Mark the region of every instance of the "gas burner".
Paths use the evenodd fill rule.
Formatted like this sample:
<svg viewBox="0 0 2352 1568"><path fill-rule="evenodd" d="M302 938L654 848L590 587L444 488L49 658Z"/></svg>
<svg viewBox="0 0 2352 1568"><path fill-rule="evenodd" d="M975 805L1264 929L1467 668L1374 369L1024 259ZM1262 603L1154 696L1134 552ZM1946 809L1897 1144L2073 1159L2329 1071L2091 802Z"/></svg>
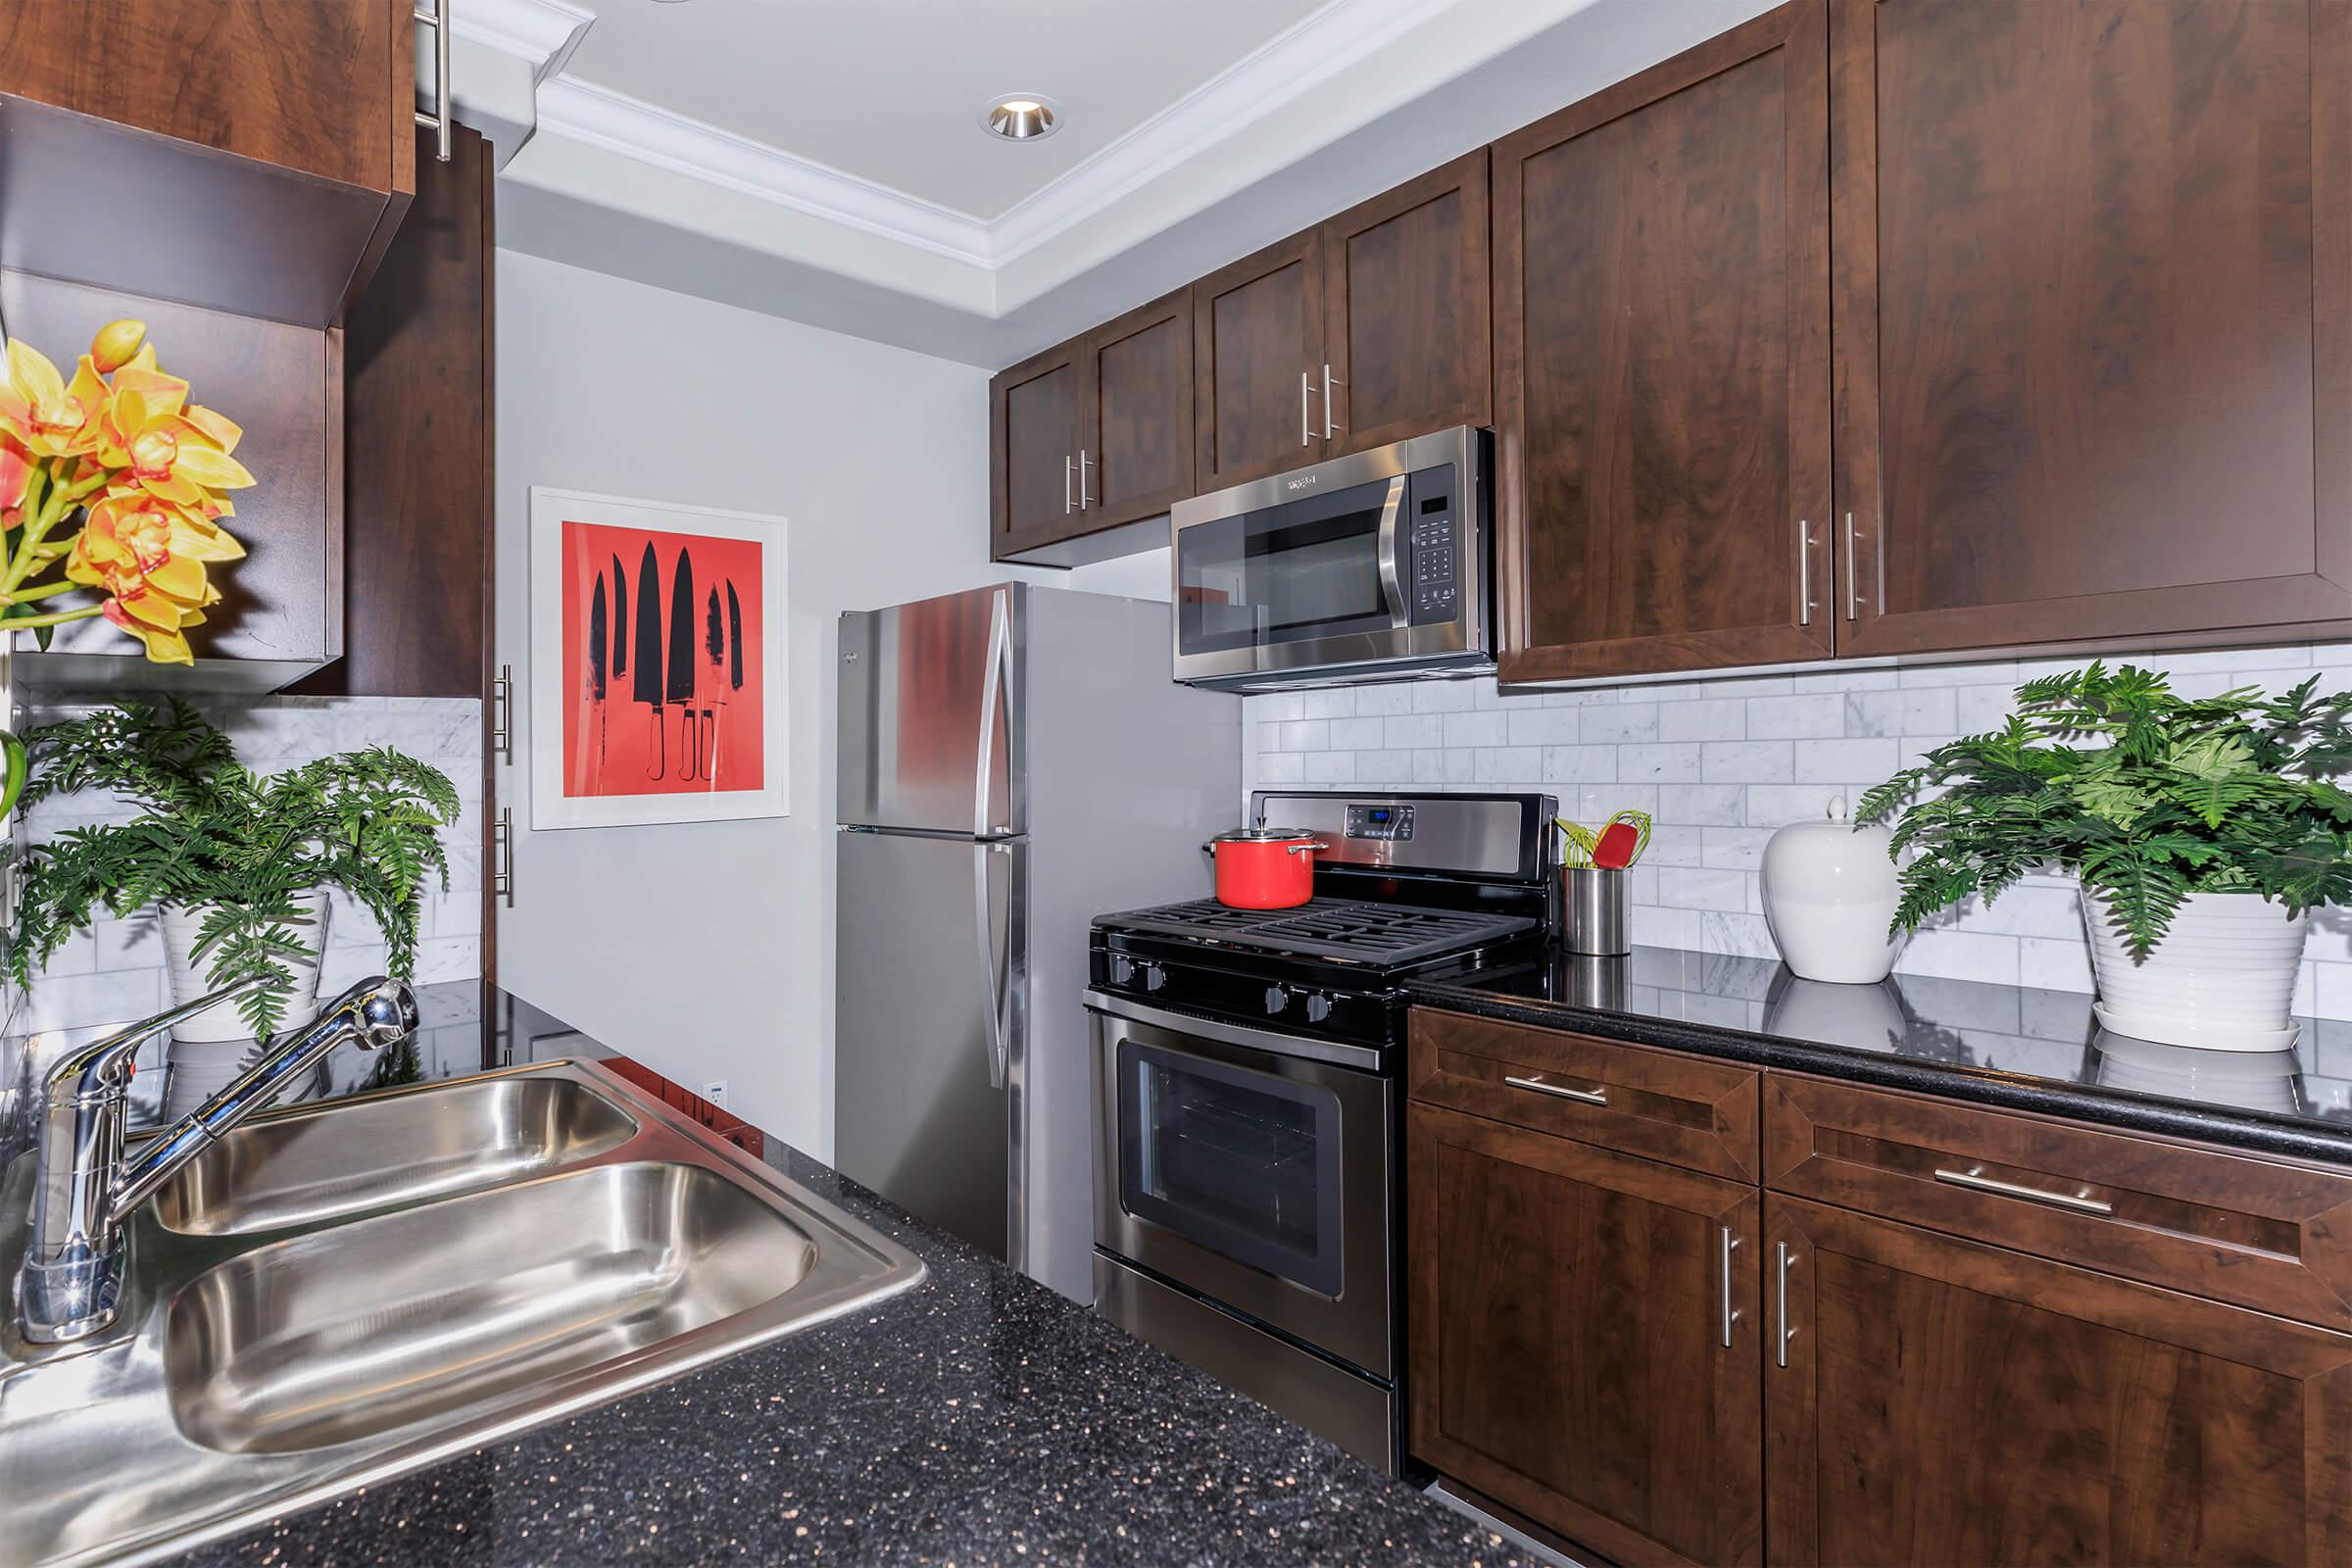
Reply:
<svg viewBox="0 0 2352 1568"><path fill-rule="evenodd" d="M1536 929L1539 921L1528 917L1323 897L1279 911L1237 909L1206 899L1101 917L1097 924L1108 930L1156 933L1212 945L1387 966L1408 964Z"/></svg>

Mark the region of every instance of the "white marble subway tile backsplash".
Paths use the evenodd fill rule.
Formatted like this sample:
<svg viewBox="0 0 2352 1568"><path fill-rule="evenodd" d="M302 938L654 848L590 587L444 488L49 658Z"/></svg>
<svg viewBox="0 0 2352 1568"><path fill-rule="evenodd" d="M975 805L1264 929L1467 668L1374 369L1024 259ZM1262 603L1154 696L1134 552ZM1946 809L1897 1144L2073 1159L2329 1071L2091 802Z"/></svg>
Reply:
<svg viewBox="0 0 2352 1568"><path fill-rule="evenodd" d="M1654 813L1656 834L1633 884L1637 942L1775 958L1762 908L1757 866L1773 828L1821 815L1832 797L1853 798L1946 739L1995 727L2010 710L2020 681L2085 662L2073 659L1857 668L1594 686L1548 692L1500 691L1493 680L1422 682L1249 697L1246 701L1245 790L1279 786L1535 789L1559 795L1565 811L1592 822L1628 806ZM1915 936L1896 965L1901 972L2089 992L2091 983L2078 893L2071 878L2035 877L1986 908L1972 903ZM2248 684L2276 693L2318 672L2326 690L2352 688L2352 643L2129 657L2128 662L2168 670L2178 691L2202 696ZM2316 913L2295 1001L2297 1011L2352 1018L2352 909Z"/></svg>
<svg viewBox="0 0 2352 1568"><path fill-rule="evenodd" d="M416 979L419 984L472 978L481 973L481 711L474 699L318 698L269 697L257 699L205 699L199 706L232 737L240 760L263 771L372 745L388 746L436 766L456 784L465 812L445 836L450 861L450 889L428 894L422 918ZM70 940L41 972L28 995L19 1000L13 1028L74 1027L145 1017L168 1002L162 936L155 915L103 920ZM367 910L339 894L333 899L321 989L330 993L385 966L381 933ZM25 826L36 843L72 826L123 819L135 810L106 798L84 795L46 801L28 813ZM70 709L36 707L28 721L35 725L66 715Z"/></svg>

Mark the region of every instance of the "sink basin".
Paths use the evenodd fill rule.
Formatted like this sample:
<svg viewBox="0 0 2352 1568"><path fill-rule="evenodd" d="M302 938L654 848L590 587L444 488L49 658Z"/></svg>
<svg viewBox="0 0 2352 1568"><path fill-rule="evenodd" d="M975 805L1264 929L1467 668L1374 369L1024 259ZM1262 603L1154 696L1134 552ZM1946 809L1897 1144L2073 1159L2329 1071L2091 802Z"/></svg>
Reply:
<svg viewBox="0 0 2352 1568"><path fill-rule="evenodd" d="M921 1281L921 1262L855 1219L597 1064L566 1061L258 1116L224 1140L127 1222L126 1310L118 1326L75 1346L37 1348L0 1332L0 1491L8 1501L0 1564L132 1563L154 1560L656 1383L874 1302ZM32 1161L0 1169L0 1271L12 1275L24 1246Z"/></svg>
<svg viewBox="0 0 2352 1568"><path fill-rule="evenodd" d="M309 1107L240 1127L193 1160L156 1195L156 1218L171 1230L197 1235L229 1235L312 1223L488 1187L567 1166L617 1148L637 1133L639 1125L616 1102L579 1082L563 1078L496 1077L458 1082L433 1091Z"/></svg>
<svg viewBox="0 0 2352 1568"><path fill-rule="evenodd" d="M665 1162L602 1166L348 1224L261 1248L207 1272L177 1294L167 1310L164 1371L177 1427L189 1439L228 1452L291 1452L373 1436L624 1356L788 1294L808 1274L816 1250L808 1234L744 1188L701 1167Z"/></svg>

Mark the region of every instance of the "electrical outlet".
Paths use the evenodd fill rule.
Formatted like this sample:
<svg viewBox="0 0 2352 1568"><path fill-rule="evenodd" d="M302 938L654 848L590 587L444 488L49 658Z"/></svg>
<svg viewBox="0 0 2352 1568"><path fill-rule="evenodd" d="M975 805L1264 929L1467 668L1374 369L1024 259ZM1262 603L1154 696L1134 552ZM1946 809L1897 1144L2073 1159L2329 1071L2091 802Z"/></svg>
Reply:
<svg viewBox="0 0 2352 1568"><path fill-rule="evenodd" d="M707 1082L702 1091L702 1098L713 1104L723 1106L727 1103L729 1087L727 1079L720 1079Z"/></svg>

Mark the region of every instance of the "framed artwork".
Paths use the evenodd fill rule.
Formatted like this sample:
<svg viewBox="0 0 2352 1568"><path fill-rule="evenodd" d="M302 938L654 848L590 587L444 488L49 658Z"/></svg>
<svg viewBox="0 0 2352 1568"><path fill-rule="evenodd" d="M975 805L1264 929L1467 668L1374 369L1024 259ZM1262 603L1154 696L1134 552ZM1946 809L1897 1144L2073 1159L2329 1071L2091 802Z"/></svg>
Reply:
<svg viewBox="0 0 2352 1568"><path fill-rule="evenodd" d="M778 517L534 487L531 491L531 828L616 826L783 815L786 811L786 524Z"/></svg>

